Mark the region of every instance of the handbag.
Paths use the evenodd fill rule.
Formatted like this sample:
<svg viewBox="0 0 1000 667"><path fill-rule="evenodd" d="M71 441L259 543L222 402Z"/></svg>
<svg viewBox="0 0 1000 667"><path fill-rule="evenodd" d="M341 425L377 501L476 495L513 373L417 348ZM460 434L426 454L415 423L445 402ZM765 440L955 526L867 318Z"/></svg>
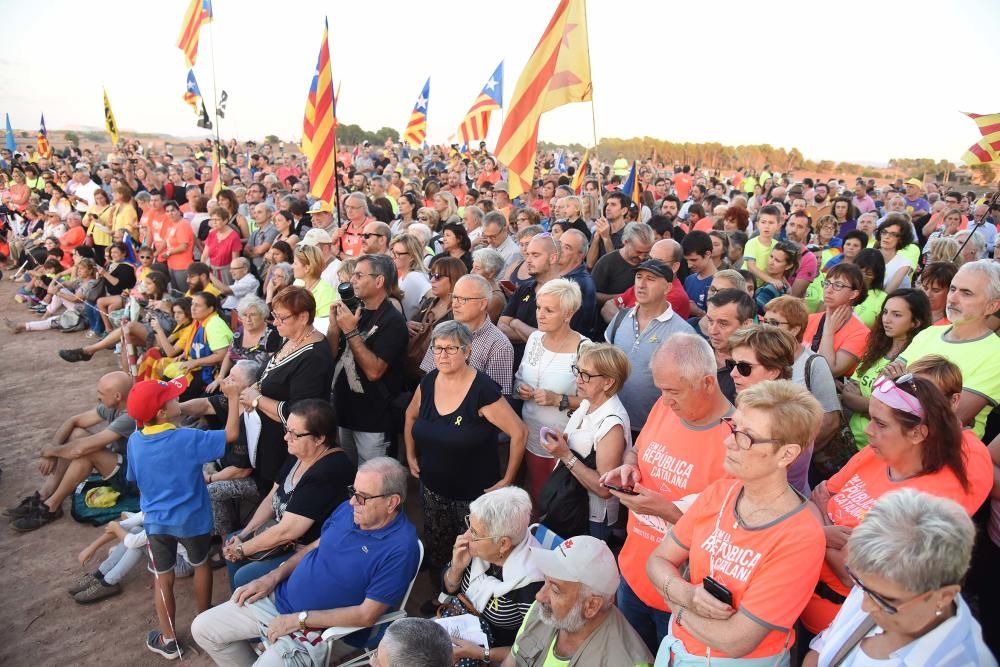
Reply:
<svg viewBox="0 0 1000 667"><path fill-rule="evenodd" d="M79 312L75 310L67 310L60 314L58 321L59 329L63 332L69 333L86 329L86 322Z"/></svg>
<svg viewBox="0 0 1000 667"><path fill-rule="evenodd" d="M570 470L560 461L544 483L539 495L539 520L551 531L559 535L589 535L590 504L587 490L572 474ZM591 468L596 468L596 449L586 456L578 459L575 465L585 465Z"/></svg>
<svg viewBox="0 0 1000 667"><path fill-rule="evenodd" d="M857 443L848 423L841 411L839 428L822 446L816 441L810 464L810 482L817 484L821 481L828 479L842 468L858 451ZM811 391L810 381L811 367L818 354L813 354L807 361L805 367L805 382L807 390Z"/></svg>
<svg viewBox="0 0 1000 667"><path fill-rule="evenodd" d="M289 552L295 548L295 541L289 541L264 550L244 555L244 560L255 561L262 561ZM257 528L252 531L251 539L258 536L279 523L277 519L272 518Z"/></svg>
<svg viewBox="0 0 1000 667"><path fill-rule="evenodd" d="M492 647L495 643L492 628L475 608L464 594L460 593L456 595L449 595L446 601L439 605L436 612L436 618L448 618L468 614L476 617L479 621L480 626L487 638L487 643ZM456 662L454 667L478 667L485 664L484 661L472 658L462 658Z"/></svg>

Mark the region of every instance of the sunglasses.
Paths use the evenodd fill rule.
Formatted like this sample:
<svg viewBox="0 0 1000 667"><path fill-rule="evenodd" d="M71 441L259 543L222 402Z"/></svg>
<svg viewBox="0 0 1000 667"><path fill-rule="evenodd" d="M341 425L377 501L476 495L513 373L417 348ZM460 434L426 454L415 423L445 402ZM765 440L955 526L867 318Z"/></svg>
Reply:
<svg viewBox="0 0 1000 667"><path fill-rule="evenodd" d="M363 233L361 235L363 239L367 240L372 237L383 237L384 235L377 233Z"/></svg>
<svg viewBox="0 0 1000 667"><path fill-rule="evenodd" d="M761 364L754 364L744 361L737 362L729 359L727 366L731 372L734 367L738 373L743 377L749 377L753 371L754 366L761 366Z"/></svg>
<svg viewBox="0 0 1000 667"><path fill-rule="evenodd" d="M443 279L448 277L447 275L439 273L431 273L428 277L432 282L435 281Z"/></svg>

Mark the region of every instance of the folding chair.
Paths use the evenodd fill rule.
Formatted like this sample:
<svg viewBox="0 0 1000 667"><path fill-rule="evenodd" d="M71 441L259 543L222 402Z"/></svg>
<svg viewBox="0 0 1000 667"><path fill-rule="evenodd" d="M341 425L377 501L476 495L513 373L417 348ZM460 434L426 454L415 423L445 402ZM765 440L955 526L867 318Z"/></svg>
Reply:
<svg viewBox="0 0 1000 667"><path fill-rule="evenodd" d="M371 632L362 654L346 662L339 663L340 667L352 667L360 665L367 665L374 649L388 625L396 620L407 617L405 608L417 577L420 572L420 568L424 555L424 545L418 540L419 555L417 569L400 603L398 610L387 613L381 617L369 628ZM359 627L350 627L334 626L326 629L322 634L322 640L330 642L344 637L355 632L366 629Z"/></svg>
<svg viewBox="0 0 1000 667"><path fill-rule="evenodd" d="M542 524L536 523L529 526L529 530L533 536L537 539L541 546L549 550L554 549L564 542L564 538L555 533Z"/></svg>

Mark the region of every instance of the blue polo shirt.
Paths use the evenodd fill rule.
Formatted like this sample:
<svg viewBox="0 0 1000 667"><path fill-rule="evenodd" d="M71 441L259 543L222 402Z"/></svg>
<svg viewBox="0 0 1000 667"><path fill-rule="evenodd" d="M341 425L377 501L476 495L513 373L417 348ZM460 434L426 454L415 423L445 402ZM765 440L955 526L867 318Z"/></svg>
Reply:
<svg viewBox="0 0 1000 667"><path fill-rule="evenodd" d="M144 527L148 535L168 535L180 538L211 534L213 526L212 509L202 471L202 465L220 458L225 452L226 436L223 430L205 431L187 428L175 428L169 424L150 426L133 433L128 439L126 479L136 482L140 492L140 506L144 513Z"/></svg>
<svg viewBox="0 0 1000 667"><path fill-rule="evenodd" d="M416 531L402 512L389 525L374 531L362 530L354 523L352 507L349 500L342 503L329 517L323 526L318 547L307 554L294 570L289 578L278 586L274 593L276 609L284 614L313 610L327 610L359 605L367 598L395 608L400 604L407 588L417 571L419 554Z"/></svg>

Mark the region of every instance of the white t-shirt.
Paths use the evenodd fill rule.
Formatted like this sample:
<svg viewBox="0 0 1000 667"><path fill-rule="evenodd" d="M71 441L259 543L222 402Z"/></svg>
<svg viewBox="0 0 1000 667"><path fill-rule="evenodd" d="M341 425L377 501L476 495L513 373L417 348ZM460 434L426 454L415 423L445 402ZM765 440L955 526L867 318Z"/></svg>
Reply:
<svg viewBox="0 0 1000 667"><path fill-rule="evenodd" d="M399 286L403 294L402 304L404 317L409 321L416 315L421 301L431 287L430 281L427 275L422 272L410 270L404 278L399 281Z"/></svg>
<svg viewBox="0 0 1000 667"><path fill-rule="evenodd" d="M586 400L582 401L580 407L573 412L564 430L568 437L569 446L580 459L586 457L615 426L622 426L624 432L625 446L623 453L632 446L630 422L627 411L617 395L611 397L602 405L590 412L590 403ZM614 524L618 520L619 500L613 497L606 499L588 491L591 522Z"/></svg>
<svg viewBox="0 0 1000 667"><path fill-rule="evenodd" d="M521 363L515 374L515 389L523 384L568 396L576 396L576 383L572 368L577 358L576 350L570 353L557 353L547 350L542 343L544 332L536 331L529 336ZM527 448L529 452L543 458L552 458L540 443L539 430L544 426L557 431L562 431L569 418L568 412L560 411L557 405L549 406L539 406L534 400L526 400L523 405L522 417L528 428L527 441ZM580 336L585 341L590 340Z"/></svg>
<svg viewBox="0 0 1000 667"><path fill-rule="evenodd" d="M908 258L897 252L897 253L890 262L886 263L885 272L885 279L887 283L892 279L897 271L905 267L911 270L906 276L900 284L899 288L910 288L912 271L914 267Z"/></svg>

